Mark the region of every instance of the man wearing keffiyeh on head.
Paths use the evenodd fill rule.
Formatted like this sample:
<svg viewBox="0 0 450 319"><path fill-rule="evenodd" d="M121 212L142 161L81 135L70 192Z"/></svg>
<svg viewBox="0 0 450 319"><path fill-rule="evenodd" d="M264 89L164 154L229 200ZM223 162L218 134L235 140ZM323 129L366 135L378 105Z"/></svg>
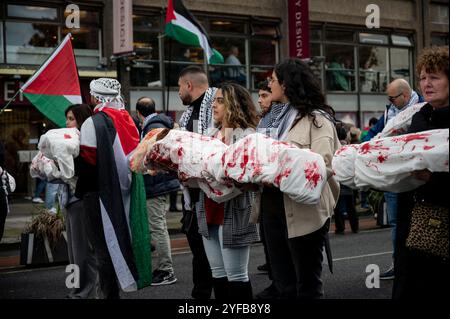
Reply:
<svg viewBox="0 0 450 319"><path fill-rule="evenodd" d="M94 115L87 119L83 124L80 131L80 172L75 195L84 199L84 207L86 214L86 226L89 240L94 249L98 265L100 289L104 298L119 298L119 286L124 291L133 291L151 284L150 243L145 206L145 193L142 176L131 173L128 163L128 156L137 146L139 142L139 133L130 115L125 109L123 99L120 92L121 86L116 79L101 78L91 81L90 86L91 103L95 104Z"/></svg>

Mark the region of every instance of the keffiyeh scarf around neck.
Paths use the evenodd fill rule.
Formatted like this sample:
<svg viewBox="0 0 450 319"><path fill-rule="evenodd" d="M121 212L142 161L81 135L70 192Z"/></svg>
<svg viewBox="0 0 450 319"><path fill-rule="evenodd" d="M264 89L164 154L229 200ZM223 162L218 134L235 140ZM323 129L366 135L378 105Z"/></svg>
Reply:
<svg viewBox="0 0 450 319"><path fill-rule="evenodd" d="M198 122L197 133L198 133L203 135L207 133L211 125L212 121L212 105L213 101L217 88L213 87L209 87L206 92L200 107L199 118ZM186 127L193 112L194 106L190 105L180 118L179 123L181 129L186 131Z"/></svg>

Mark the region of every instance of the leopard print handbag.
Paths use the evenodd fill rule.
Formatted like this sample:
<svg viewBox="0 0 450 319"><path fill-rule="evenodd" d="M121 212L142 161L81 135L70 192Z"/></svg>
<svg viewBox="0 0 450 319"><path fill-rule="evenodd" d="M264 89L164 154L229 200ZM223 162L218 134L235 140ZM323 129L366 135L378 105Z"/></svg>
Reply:
<svg viewBox="0 0 450 319"><path fill-rule="evenodd" d="M413 208L409 233L407 238L406 245L409 249L423 252L431 255L440 257L445 259L449 259L449 213L448 208L431 205L423 202L421 203L417 203Z"/></svg>

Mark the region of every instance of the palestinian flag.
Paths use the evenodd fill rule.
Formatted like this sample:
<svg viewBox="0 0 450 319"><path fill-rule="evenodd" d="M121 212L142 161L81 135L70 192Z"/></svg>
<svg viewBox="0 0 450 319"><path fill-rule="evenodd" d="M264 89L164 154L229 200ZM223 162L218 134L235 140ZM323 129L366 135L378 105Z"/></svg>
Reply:
<svg viewBox="0 0 450 319"><path fill-rule="evenodd" d="M31 77L20 89L30 102L45 116L60 127L65 127L66 118L64 113L67 107L73 104L77 104L82 103L78 74L74 55L71 42L71 34L69 33L46 61Z"/></svg>
<svg viewBox="0 0 450 319"><path fill-rule="evenodd" d="M184 5L181 0L169 0L167 9L165 31L166 35L186 45L197 47L202 47L204 51L209 63L224 63L224 58L219 52L211 47L207 33L201 25Z"/></svg>
<svg viewBox="0 0 450 319"><path fill-rule="evenodd" d="M137 146L139 142L139 134L131 117L125 109L116 109L105 107L99 109L88 121L92 121L95 128L95 134L97 142L96 157L98 174L100 211L104 234L108 249L120 286L125 292L134 291L150 285L152 280L150 236L147 217L145 188L142 174L131 174L127 157Z"/></svg>

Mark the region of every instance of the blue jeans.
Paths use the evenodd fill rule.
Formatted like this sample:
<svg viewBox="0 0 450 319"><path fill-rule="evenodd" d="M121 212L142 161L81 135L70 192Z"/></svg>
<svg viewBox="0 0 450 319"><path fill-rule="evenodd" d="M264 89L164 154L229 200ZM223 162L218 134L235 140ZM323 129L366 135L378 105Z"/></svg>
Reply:
<svg viewBox="0 0 450 319"><path fill-rule="evenodd" d="M235 248L223 248L222 226L211 225L208 226L209 238L202 237L206 254L211 268L213 278L220 278L227 277L229 281L245 282L249 281L248 272L248 267L250 250L250 246L239 247Z"/></svg>
<svg viewBox="0 0 450 319"><path fill-rule="evenodd" d="M398 199L398 195L397 193L385 192L384 194L386 205L387 210L388 222L391 227L391 233L393 248L394 254L395 252L396 240L396 229L397 213Z"/></svg>
<svg viewBox="0 0 450 319"><path fill-rule="evenodd" d="M59 184L57 184L47 183L46 187L45 198L45 206L48 210L56 206L55 205L56 197L59 186Z"/></svg>
<svg viewBox="0 0 450 319"><path fill-rule="evenodd" d="M45 180L39 179L41 178L36 178L36 187L35 191L34 198L36 198L40 197L41 193L45 190L47 183L47 181Z"/></svg>

